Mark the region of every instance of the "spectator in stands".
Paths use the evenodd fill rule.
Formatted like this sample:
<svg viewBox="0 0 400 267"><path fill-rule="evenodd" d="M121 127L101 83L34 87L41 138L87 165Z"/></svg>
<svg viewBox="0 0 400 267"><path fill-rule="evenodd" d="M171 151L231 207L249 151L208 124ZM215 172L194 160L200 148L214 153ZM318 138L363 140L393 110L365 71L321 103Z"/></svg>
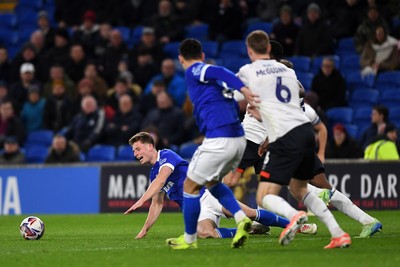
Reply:
<svg viewBox="0 0 400 267"><path fill-rule="evenodd" d="M124 95L129 95L134 101L134 99L138 99L138 97L129 85L127 79L122 77L118 77L116 80L114 88L108 91L108 95L106 101L106 105L110 107L116 112L119 108L119 98L123 96Z"/></svg>
<svg viewBox="0 0 400 267"><path fill-rule="evenodd" d="M4 143L4 150L0 155L0 165L5 165L18 164L25 163L25 157L23 153L21 151L18 142L17 138L14 136L9 136L5 138Z"/></svg>
<svg viewBox="0 0 400 267"><path fill-rule="evenodd" d="M26 43L22 48L20 53L18 53L12 61L11 64L11 69L10 76L11 82L15 82L19 80L20 76L20 72L21 66L25 63L29 63L33 65L36 70L38 69L36 68L39 64L38 59L36 55L36 51L32 44L28 43ZM35 72L34 76L37 81L41 77L40 72L41 74L41 68L40 70Z"/></svg>
<svg viewBox="0 0 400 267"><path fill-rule="evenodd" d="M99 25L96 24L96 14L92 10L88 10L84 13L83 18L83 23L79 28L72 36L73 41L82 45L83 49L85 53L89 58L93 58L94 54L94 49L99 36Z"/></svg>
<svg viewBox="0 0 400 267"><path fill-rule="evenodd" d="M136 61L140 50L141 51L145 50L147 51L151 54L153 59L157 65L158 66L160 65L165 56L161 45L158 41L155 35L154 29L150 27L144 27L142 33L141 38L138 44L135 45L130 54L130 60Z"/></svg>
<svg viewBox="0 0 400 267"><path fill-rule="evenodd" d="M101 59L104 55L110 41L112 28L110 24L108 23L101 23L99 27L99 34L95 43L94 50L93 49L94 56L97 60Z"/></svg>
<svg viewBox="0 0 400 267"><path fill-rule="evenodd" d="M146 132L150 134L154 140L155 146L158 150L166 148L170 148L169 147L164 145L164 138L160 134L158 130L155 126L151 126L144 128L142 131ZM166 144L168 142L166 141L165 141Z"/></svg>
<svg viewBox="0 0 400 267"><path fill-rule="evenodd" d="M121 60L118 66L118 70L119 72L118 77L125 79L127 82L128 86L134 93L135 100L137 100L139 96L140 96L142 92L142 88L138 84L134 82L134 77L128 67L128 63L127 60Z"/></svg>
<svg viewBox="0 0 400 267"><path fill-rule="evenodd" d="M11 100L4 100L0 105L0 147L2 147L5 139L8 136L16 136L17 140L20 145L25 141L26 135L25 129L20 119L15 114L13 106Z"/></svg>
<svg viewBox="0 0 400 267"><path fill-rule="evenodd" d="M70 140L74 141L79 147L82 151L86 152L91 147L95 144L101 139L105 122L105 115L103 110L98 108L96 99L92 95L87 95L82 98L81 107L82 111L74 117L71 123L66 130L65 136Z"/></svg>
<svg viewBox="0 0 400 267"><path fill-rule="evenodd" d="M44 37L44 49L47 50L52 47L53 47L54 43L54 40L55 30L51 25L49 18L49 14L44 10L43 10L38 13L38 21L37 19L38 28L42 33Z"/></svg>
<svg viewBox="0 0 400 267"><path fill-rule="evenodd" d="M81 18L85 10L87 10L90 3L89 1L75 0L56 0L55 3L55 8L54 17L59 27L63 28L67 27L76 26L81 23Z"/></svg>
<svg viewBox="0 0 400 267"><path fill-rule="evenodd" d="M80 150L77 144L72 141L67 141L67 139L62 135L57 134L53 137L52 144L51 148L47 157L45 160L45 163L71 163L80 162Z"/></svg>
<svg viewBox="0 0 400 267"><path fill-rule="evenodd" d="M56 64L63 66L67 63L70 51L69 44L69 34L67 30L63 28L59 28L55 31L54 38L54 46L49 49L47 53L47 57L48 65L52 66Z"/></svg>
<svg viewBox="0 0 400 267"><path fill-rule="evenodd" d="M81 112L82 101L84 97L89 96L89 95L95 97L95 99L97 99L98 98L95 91L94 92L93 83L90 79L84 78L79 83L77 87L77 96L73 99L72 100L72 114L73 116L78 113ZM96 104L99 105L99 104L103 105L105 103L98 103L97 100L96 100Z"/></svg>
<svg viewBox="0 0 400 267"><path fill-rule="evenodd" d="M111 33L110 42L106 50L102 60L103 76L107 80L108 85L112 85L115 80L118 74L118 65L121 60L128 55L128 50L127 46L123 41L121 34L119 30L114 29Z"/></svg>
<svg viewBox="0 0 400 267"><path fill-rule="evenodd" d="M360 144L364 150L369 144L370 144L375 141L378 137L379 136L383 135L385 132L386 127L391 126L391 124L388 120L389 116L389 111L387 107L380 105L378 105L373 107L371 115L371 124L363 133L360 138Z"/></svg>
<svg viewBox="0 0 400 267"><path fill-rule="evenodd" d="M346 106L346 84L345 80L339 71L336 69L334 60L329 57L325 57L322 62L321 68L319 72L315 76L312 82L311 90L317 94L319 98L319 106L325 111L330 108L342 106Z"/></svg>
<svg viewBox="0 0 400 267"><path fill-rule="evenodd" d="M13 84L10 91L10 96L16 106L16 112L18 115L23 105L27 99L28 94L28 90L30 86L35 85L39 87L40 89L40 83L36 80L34 78L35 68L33 64L31 63L25 63L21 65L20 70L20 81Z"/></svg>
<svg viewBox="0 0 400 267"><path fill-rule="evenodd" d="M367 18L365 18L361 24L357 27L357 30L355 36L355 43L356 49L358 53L361 53L366 43L374 37L376 30L377 27L380 26L384 28L386 33L387 31L388 33L388 25L384 18L381 16L377 6L370 6L368 9L367 14Z"/></svg>
<svg viewBox="0 0 400 267"><path fill-rule="evenodd" d="M361 13L363 12L363 1L359 0L345 0L343 1L331 1L331 5L329 8L331 14L330 18L332 26L333 34L334 38L339 39L341 38L352 37L355 35L357 28L360 23L360 17L362 17Z"/></svg>
<svg viewBox="0 0 400 267"><path fill-rule="evenodd" d="M321 108L319 105L319 99L318 95L315 92L311 91L307 91L309 92L305 92L304 101L304 102L308 104L314 109L321 120L324 124L324 125L328 125L328 119L325 113Z"/></svg>
<svg viewBox="0 0 400 267"><path fill-rule="evenodd" d="M333 54L333 43L332 32L327 23L321 17L321 11L319 6L315 3L311 3L307 9L307 21L304 22L300 29L296 40L295 49L295 54L304 56L313 57L322 55Z"/></svg>
<svg viewBox="0 0 400 267"><path fill-rule="evenodd" d="M333 139L328 143L326 151L326 158L346 159L355 158L363 158L363 152L361 148L357 143L347 132L344 125L339 123L333 126Z"/></svg>
<svg viewBox="0 0 400 267"><path fill-rule="evenodd" d="M1 103L8 99L9 98L9 94L8 85L6 81L2 80L0 80L0 103Z"/></svg>
<svg viewBox="0 0 400 267"><path fill-rule="evenodd" d="M278 41L282 45L285 56L292 56L294 52L295 44L296 40L299 30L299 26L294 22L292 10L289 6L285 5L280 9L280 17L278 22L273 25L272 31L271 36L270 34L271 39Z"/></svg>
<svg viewBox="0 0 400 267"><path fill-rule="evenodd" d="M45 39L43 34L40 30L36 30L35 32L34 30L30 36L30 38L29 42L35 50L38 58L38 64L43 64L44 63L40 61L46 60L44 59L46 52L45 43ZM38 65L39 68L40 65Z"/></svg>
<svg viewBox="0 0 400 267"><path fill-rule="evenodd" d="M369 41L365 44L362 52L360 60L361 65L363 68L362 72L364 75L369 74L377 74L378 72L385 71L395 70L399 65L399 52L398 47L399 41L392 37L393 36L388 36L383 26L377 26L375 32L375 36Z"/></svg>
<svg viewBox="0 0 400 267"><path fill-rule="evenodd" d="M175 3L175 14L180 25L191 25L194 20L194 18L190 8L190 3L187 3L190 1L182 0L176 0Z"/></svg>
<svg viewBox="0 0 400 267"><path fill-rule="evenodd" d="M44 86L44 97L48 97L52 94L53 86L56 84L62 84L65 90L65 92L71 99L75 97L77 95L75 85L73 81L65 74L64 67L58 64L51 66L49 73L50 73L50 78L46 84Z"/></svg>
<svg viewBox="0 0 400 267"><path fill-rule="evenodd" d="M220 0L219 4L216 8L209 11L213 14L212 16L212 20L210 21L209 30L210 39L215 40L219 42L223 42L229 40L238 40L242 39L243 32L241 31L242 23L244 22L244 18L240 8L235 1L229 0Z"/></svg>
<svg viewBox="0 0 400 267"><path fill-rule="evenodd" d="M159 69L154 61L151 51L150 51L146 49L140 49L138 52L136 60L133 59L129 62L131 63L129 67L129 68L132 72L135 78L135 80L139 85L142 88L146 88L147 85L154 75L155 76L158 72L159 74Z"/></svg>
<svg viewBox="0 0 400 267"><path fill-rule="evenodd" d="M161 74L157 75L150 81L145 90L146 94L150 92L152 87L153 81L158 80L163 80L166 85L168 93L173 97L174 103L177 107L182 107L183 104L186 98L186 87L184 79L177 74L175 64L172 59L165 59L162 63L161 70Z"/></svg>
<svg viewBox="0 0 400 267"><path fill-rule="evenodd" d="M151 111L157 108L157 95L161 92L162 92L166 91L166 87L164 81L162 80L155 80L153 83L150 93L146 94L142 94L140 101L140 105L139 109L142 115L145 116Z"/></svg>
<svg viewBox="0 0 400 267"><path fill-rule="evenodd" d="M259 0L258 3L257 8L257 12L258 18L259 18L264 21L273 22L279 14L279 9L284 1L270 0Z"/></svg>
<svg viewBox="0 0 400 267"><path fill-rule="evenodd" d="M10 62L8 56L8 52L6 48L1 46L0 47L0 81L5 81L9 82L10 80L11 63Z"/></svg>
<svg viewBox="0 0 400 267"><path fill-rule="evenodd" d="M150 111L143 121L142 129L151 126L155 126L158 130L163 139L162 141L164 146L169 147L172 145L179 145L185 141L184 131L184 127L183 122L185 121L185 117L183 111L179 108L174 106L172 98L167 92L163 91L157 94L157 109Z"/></svg>
<svg viewBox="0 0 400 267"><path fill-rule="evenodd" d="M107 94L108 86L105 80L101 77L98 74L97 68L95 64L91 63L90 63L86 65L84 73L84 78L89 79L93 82L93 88L95 92L98 97L100 103L105 103L106 98Z"/></svg>
<svg viewBox="0 0 400 267"><path fill-rule="evenodd" d="M397 137L397 130L394 125L390 125L385 128L384 135L379 136L375 142L371 144L366 147L364 155L364 159L373 160L399 160L399 153L398 149L396 145Z"/></svg>
<svg viewBox="0 0 400 267"><path fill-rule="evenodd" d="M179 22L178 18L174 15L171 2L167 0L160 0L158 7L158 13L152 16L146 24L147 25L155 29L155 33L157 37L158 41L164 44L173 41L180 41L183 37L183 26Z"/></svg>
<svg viewBox="0 0 400 267"><path fill-rule="evenodd" d="M57 132L61 130L69 124L71 120L72 114L72 103L71 99L66 92L65 86L63 82L52 83L52 87L51 89L52 93L47 97L43 116L44 124L45 128Z"/></svg>
<svg viewBox="0 0 400 267"><path fill-rule="evenodd" d="M112 120L106 124L105 131L106 142L111 145L118 146L126 144L127 140L136 133L140 131L142 120L142 116L134 105L132 98L126 94L119 97L119 108Z"/></svg>
<svg viewBox="0 0 400 267"><path fill-rule="evenodd" d="M34 131L44 129L43 119L46 100L43 98L41 96L40 88L36 85L31 85L28 89L28 99L23 105L21 113L21 119L27 132L29 133Z"/></svg>
<svg viewBox="0 0 400 267"><path fill-rule="evenodd" d="M83 48L80 44L75 44L71 46L70 51L70 55L68 60L65 66L65 71L71 80L76 84L83 78L84 74L84 72L87 62Z"/></svg>

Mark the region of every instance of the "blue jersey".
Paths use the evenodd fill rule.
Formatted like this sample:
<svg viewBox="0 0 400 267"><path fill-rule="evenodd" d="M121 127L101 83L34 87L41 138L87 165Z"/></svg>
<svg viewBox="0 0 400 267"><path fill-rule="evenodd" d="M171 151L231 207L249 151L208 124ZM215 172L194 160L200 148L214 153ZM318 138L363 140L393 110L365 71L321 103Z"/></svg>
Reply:
<svg viewBox="0 0 400 267"><path fill-rule="evenodd" d="M238 114L237 103L233 98L233 94L226 90L229 88L241 89L244 85L232 72L222 67L210 65L199 62L189 67L186 71L185 77L188 89L188 94L193 104L194 108L193 113L200 131L208 138L225 137L236 137L243 136L244 132Z"/></svg>
<svg viewBox="0 0 400 267"><path fill-rule="evenodd" d="M158 158L155 164L152 166L150 174L150 180L152 183L157 176L161 167L166 166L172 169L173 171L168 178L162 189L166 193L168 198L178 203L180 207L182 207L183 201L183 183L186 177L188 166L188 162L183 159L176 153L171 150L167 149L163 149L158 152Z"/></svg>

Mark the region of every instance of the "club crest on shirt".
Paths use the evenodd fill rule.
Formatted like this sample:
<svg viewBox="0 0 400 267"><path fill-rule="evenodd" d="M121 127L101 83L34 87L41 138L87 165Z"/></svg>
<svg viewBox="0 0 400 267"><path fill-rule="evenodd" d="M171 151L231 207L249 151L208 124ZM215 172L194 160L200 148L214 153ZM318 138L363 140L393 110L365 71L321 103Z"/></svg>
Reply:
<svg viewBox="0 0 400 267"><path fill-rule="evenodd" d="M192 74L195 76L199 76L201 72L201 70L204 65L200 64L192 68Z"/></svg>

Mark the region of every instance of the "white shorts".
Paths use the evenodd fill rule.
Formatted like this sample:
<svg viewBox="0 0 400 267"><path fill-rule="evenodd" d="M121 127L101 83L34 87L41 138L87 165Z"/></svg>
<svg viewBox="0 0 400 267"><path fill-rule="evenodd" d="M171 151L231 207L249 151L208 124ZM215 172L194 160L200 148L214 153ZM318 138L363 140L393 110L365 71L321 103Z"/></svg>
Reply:
<svg viewBox="0 0 400 267"><path fill-rule="evenodd" d="M219 227L220 219L221 217L226 218L225 214L223 212L223 207L215 197L206 189L200 200L201 210L199 215L198 222L208 219L214 222L217 227Z"/></svg>
<svg viewBox="0 0 400 267"><path fill-rule="evenodd" d="M203 185L210 181L219 181L228 173L235 170L238 166L242 158L246 145L246 140L244 136L243 137L225 138L208 138L204 139L202 145L198 147L192 158L188 167L187 177L198 184Z"/></svg>

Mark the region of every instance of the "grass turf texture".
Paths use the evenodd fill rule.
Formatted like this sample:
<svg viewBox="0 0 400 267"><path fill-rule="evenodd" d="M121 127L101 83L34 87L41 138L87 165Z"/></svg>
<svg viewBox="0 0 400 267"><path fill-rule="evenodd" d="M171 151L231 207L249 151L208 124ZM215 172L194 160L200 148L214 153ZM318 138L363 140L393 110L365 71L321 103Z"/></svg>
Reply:
<svg viewBox="0 0 400 267"><path fill-rule="evenodd" d="M329 243L330 237L326 228L314 217L309 217L309 222L316 222L319 226L317 235L313 236L305 235L297 235L294 241L288 246L283 247L277 244L281 228L272 228L270 236L265 235L251 236L245 247L241 249L234 249L230 248L231 239L203 239L198 241L199 248L195 250L174 251L165 246L165 238L176 237L183 233L183 219L181 213L165 213L161 215L158 221L144 239L134 240L135 235L139 232L146 217L146 213L136 213L126 216L121 214L83 215L36 215L44 221L46 229L43 238L37 241L23 240L19 233L19 224L25 216L0 216L0 266L147 266L269 266L355 266L400 266L400 211L370 211L371 215L377 217L383 224L383 234L378 233L369 239L355 239L361 230L361 225L341 213L333 212L342 228L353 237L351 247L347 249L324 250L323 247ZM223 227L234 227L234 220L222 220Z"/></svg>

